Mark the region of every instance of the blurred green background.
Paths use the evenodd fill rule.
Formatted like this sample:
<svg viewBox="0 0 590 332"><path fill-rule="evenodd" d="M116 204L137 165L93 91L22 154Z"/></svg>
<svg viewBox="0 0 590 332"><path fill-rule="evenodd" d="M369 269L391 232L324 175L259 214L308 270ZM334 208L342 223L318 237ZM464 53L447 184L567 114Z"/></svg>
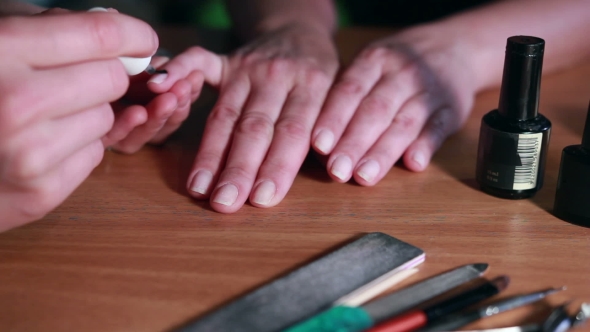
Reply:
<svg viewBox="0 0 590 332"><path fill-rule="evenodd" d="M121 12L134 16L153 24L180 25L192 25L209 28L227 29L231 27L231 21L224 5L224 0L27 0L25 1L46 7L60 7L75 10L85 10L95 6L115 8ZM338 10L340 26L358 25L371 26L404 26L436 19L458 11L478 5L489 0L336 0ZM298 1L296 0L277 0L281 1Z"/></svg>

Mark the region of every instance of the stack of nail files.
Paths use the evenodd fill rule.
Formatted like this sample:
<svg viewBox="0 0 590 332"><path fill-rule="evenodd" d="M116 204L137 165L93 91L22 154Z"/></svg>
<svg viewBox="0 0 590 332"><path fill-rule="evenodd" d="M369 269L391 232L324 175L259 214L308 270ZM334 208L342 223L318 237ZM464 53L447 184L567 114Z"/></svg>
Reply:
<svg viewBox="0 0 590 332"><path fill-rule="evenodd" d="M208 331L230 331L235 332L246 331L267 332L280 331L329 308L336 300L385 275L412 268L424 261L425 255L421 249L382 233L370 233L351 243L292 272L269 283L202 317L181 327L177 331L189 332Z"/></svg>
<svg viewBox="0 0 590 332"><path fill-rule="evenodd" d="M489 264L479 263L462 266L423 281L361 306L355 306L337 305L326 311L308 320L289 328L284 332L358 332L366 330L381 322L414 308L431 299L466 283L483 275Z"/></svg>

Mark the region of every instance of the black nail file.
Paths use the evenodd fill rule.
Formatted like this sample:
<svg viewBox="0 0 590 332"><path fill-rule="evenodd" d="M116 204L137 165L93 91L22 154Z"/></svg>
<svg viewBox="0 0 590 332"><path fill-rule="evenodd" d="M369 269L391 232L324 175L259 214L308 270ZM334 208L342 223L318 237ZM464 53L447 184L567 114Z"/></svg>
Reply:
<svg viewBox="0 0 590 332"><path fill-rule="evenodd" d="M424 258L424 253L421 249L382 233L370 233L318 259L239 298L225 306L183 326L176 330L184 332L217 331L247 331L266 332L279 331L329 308L336 300L386 273L398 268L402 269L410 267L412 262L421 262Z"/></svg>

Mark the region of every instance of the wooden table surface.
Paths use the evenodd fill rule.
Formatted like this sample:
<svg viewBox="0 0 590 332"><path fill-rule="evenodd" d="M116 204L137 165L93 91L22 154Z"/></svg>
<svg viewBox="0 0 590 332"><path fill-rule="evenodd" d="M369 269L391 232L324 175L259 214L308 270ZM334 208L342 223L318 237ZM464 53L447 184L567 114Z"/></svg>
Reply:
<svg viewBox="0 0 590 332"><path fill-rule="evenodd" d="M552 120L553 128L544 187L534 199L513 201L494 198L477 190L474 179L479 123L482 115L498 105L498 90L490 91L478 96L472 116L464 129L447 141L424 173L413 173L396 166L377 186L369 188L332 182L316 159L308 158L286 198L279 206L269 209L260 209L247 205L237 213L227 215L212 211L206 203L193 201L183 191L188 170L198 144L199 130L186 127L163 147L148 147L131 156L107 152L102 163L85 183L60 207L41 221L0 234L0 331L165 331L218 306L365 232L381 231L415 245L427 252L427 260L407 284L465 263L482 262L490 263L489 278L507 273L513 281L503 295L567 285L569 290L552 296L545 302L482 321L470 327L496 327L532 321L548 311L549 307L571 299L576 310L582 301L590 301L590 229L566 223L551 215L562 147L579 144L590 93L590 61L561 73L545 77L542 83L541 112ZM344 30L337 38L346 60L364 43L388 31ZM212 42L196 31L172 30L162 40L163 45L177 51L191 44ZM211 94L199 101L189 122L198 128L215 98ZM213 37L216 47L223 47L223 37Z"/></svg>

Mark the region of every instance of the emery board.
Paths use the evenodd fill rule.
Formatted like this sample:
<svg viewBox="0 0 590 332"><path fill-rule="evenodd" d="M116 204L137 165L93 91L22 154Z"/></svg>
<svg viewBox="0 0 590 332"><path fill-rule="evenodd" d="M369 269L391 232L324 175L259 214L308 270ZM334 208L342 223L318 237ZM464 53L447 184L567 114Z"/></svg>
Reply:
<svg viewBox="0 0 590 332"><path fill-rule="evenodd" d="M383 233L370 233L310 263L264 285L218 309L176 330L184 332L219 331L248 331L267 332L280 331L331 307L334 301L377 278L413 260L424 259L424 252L420 249Z"/></svg>

